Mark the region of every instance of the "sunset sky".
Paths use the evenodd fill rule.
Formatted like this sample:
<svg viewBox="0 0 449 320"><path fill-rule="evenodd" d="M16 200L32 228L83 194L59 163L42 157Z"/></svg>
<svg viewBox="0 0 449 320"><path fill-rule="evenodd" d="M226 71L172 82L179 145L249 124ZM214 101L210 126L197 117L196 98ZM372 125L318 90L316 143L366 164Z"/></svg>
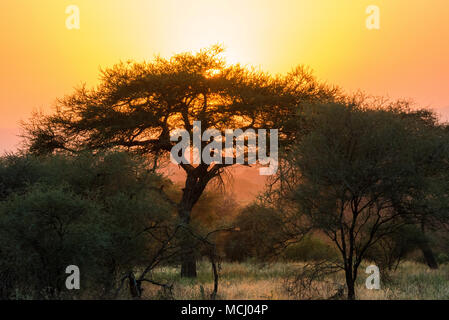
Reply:
<svg viewBox="0 0 449 320"><path fill-rule="evenodd" d="M19 120L26 120L33 110L50 111L55 99L71 92L73 87L85 82L89 85L96 85L100 67L107 67L122 60L148 60L159 54L166 57L182 51L194 51L218 42L227 48L226 55L230 63L239 62L258 67L273 73L285 73L300 63L310 66L320 79L340 86L349 92L360 89L374 95L388 95L393 98L411 98L421 105L435 108L445 119L449 119L449 0L191 0L38 0L0 0L0 37L1 41L0 62L0 152L13 150L18 141ZM364 12L369 4L380 7L380 30L368 30L364 24L368 15ZM80 8L80 30L66 29L66 7L72 4Z"/></svg>

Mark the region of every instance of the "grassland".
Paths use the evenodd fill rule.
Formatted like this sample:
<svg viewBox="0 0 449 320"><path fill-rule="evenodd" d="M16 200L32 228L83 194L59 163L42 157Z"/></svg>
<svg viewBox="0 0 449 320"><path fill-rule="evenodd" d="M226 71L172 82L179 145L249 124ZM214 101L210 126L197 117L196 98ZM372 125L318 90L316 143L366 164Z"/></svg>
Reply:
<svg viewBox="0 0 449 320"><path fill-rule="evenodd" d="M276 263L263 265L250 262L246 263L222 263L221 266L218 299L230 300L237 299L298 299L298 296L291 295L286 288L286 281L294 276L302 265L298 263ZM365 280L368 275L364 273L365 267L360 268L356 291L357 298L362 300L395 299L449 299L449 264L441 265L438 270L431 270L425 265L414 262L403 262L396 271L389 273L388 279L381 279L381 290L368 290L365 286ZM211 269L209 264L201 261L198 266L198 278L193 280L179 278L179 269L174 267L162 267L154 271L153 278L161 281L168 281L173 283L173 298L178 299L199 300L208 298L213 289L213 278ZM344 285L344 277L341 272L324 279L322 283L318 283L320 295L315 296L316 299L326 299L331 291L328 283ZM144 297L148 299L156 299L161 297L159 288L152 285L145 285Z"/></svg>

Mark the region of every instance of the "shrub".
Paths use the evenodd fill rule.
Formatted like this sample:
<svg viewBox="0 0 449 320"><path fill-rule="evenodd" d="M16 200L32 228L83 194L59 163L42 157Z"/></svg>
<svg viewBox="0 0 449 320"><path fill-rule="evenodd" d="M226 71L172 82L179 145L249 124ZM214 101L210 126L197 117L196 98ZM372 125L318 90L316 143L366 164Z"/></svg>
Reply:
<svg viewBox="0 0 449 320"><path fill-rule="evenodd" d="M307 236L299 242L291 245L286 248L282 256L284 260L291 261L312 261L333 260L339 257L337 250L328 244L316 237L311 236Z"/></svg>
<svg viewBox="0 0 449 320"><path fill-rule="evenodd" d="M159 177L145 169L145 160L122 153L93 154L70 156L61 155L38 158L23 156L12 157L0 160L0 183L3 191L0 203L0 237L1 245L0 276L1 298L33 298L46 299L83 297L98 298L110 296L123 275L151 259L157 249L152 237L145 229L167 220L171 212L168 203L160 197L157 186L164 182ZM65 289L65 268L72 264L80 267L81 281L81 290L69 291ZM27 168L20 175L19 168ZM15 183L9 184L15 176Z"/></svg>
<svg viewBox="0 0 449 320"><path fill-rule="evenodd" d="M282 228L282 221L279 214L273 209L256 205L252 205L244 209L238 216L235 221L235 225L238 231L230 234L225 238L224 249L227 259L233 261L244 261L250 258L255 258L259 260L265 260L270 258L276 249L276 246L282 242L282 235L280 232Z"/></svg>

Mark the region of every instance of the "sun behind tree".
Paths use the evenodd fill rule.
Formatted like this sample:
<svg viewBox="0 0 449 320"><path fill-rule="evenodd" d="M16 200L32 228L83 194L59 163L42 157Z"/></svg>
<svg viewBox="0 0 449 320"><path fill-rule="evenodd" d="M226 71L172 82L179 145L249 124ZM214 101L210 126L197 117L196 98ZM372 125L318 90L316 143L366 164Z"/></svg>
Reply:
<svg viewBox="0 0 449 320"><path fill-rule="evenodd" d="M279 129L281 137L289 139L285 119L295 115L300 104L333 99L335 90L319 83L302 67L287 75L274 77L264 72L253 70L238 65L227 65L221 55L223 47L213 46L195 53L180 53L168 59L157 57L151 62L135 63L121 63L103 71L100 85L92 89L81 87L72 94L58 101L55 113L49 116L37 116L25 125L31 153L42 154L57 152L77 152L82 150L121 149L157 157L167 155L176 143L170 140L170 132L176 129L184 129L193 135L193 121L201 121L203 131L212 128L223 132L226 128L255 129ZM192 209L210 181L220 176L229 164L205 164L193 165L180 163L181 168L186 171L186 179L181 200L177 204L178 212L181 223L189 225ZM196 258L189 245L187 235L181 271L181 276L196 277ZM202 142L202 150L211 141Z"/></svg>

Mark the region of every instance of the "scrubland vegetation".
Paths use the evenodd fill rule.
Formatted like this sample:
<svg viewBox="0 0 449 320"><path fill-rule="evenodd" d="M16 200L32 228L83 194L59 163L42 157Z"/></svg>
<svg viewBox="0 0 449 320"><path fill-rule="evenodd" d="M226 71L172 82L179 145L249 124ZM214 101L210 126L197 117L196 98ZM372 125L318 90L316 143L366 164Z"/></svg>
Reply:
<svg viewBox="0 0 449 320"><path fill-rule="evenodd" d="M0 158L0 299L448 299L449 221L449 127L431 111L414 106L408 102L345 94L338 88L321 83L303 66L286 75L274 76L237 65L229 66L220 56L222 48L214 47L195 54L187 53L147 63L122 63L103 71L100 85L94 89L80 88L59 101L52 115L37 114L24 125L24 147L16 153ZM238 195L226 194L226 172L236 164L236 151L231 163L178 163L186 178L181 185L173 183L165 173L171 149L178 142L170 140L170 131L180 128L193 135L192 122L201 121L204 129L278 129L279 136L278 170L267 182L258 198L242 206ZM378 265L381 275L381 290L366 290L364 269L369 264ZM81 269L81 290L67 290L65 268L74 264ZM202 147L208 146L212 141L202 141Z"/></svg>

